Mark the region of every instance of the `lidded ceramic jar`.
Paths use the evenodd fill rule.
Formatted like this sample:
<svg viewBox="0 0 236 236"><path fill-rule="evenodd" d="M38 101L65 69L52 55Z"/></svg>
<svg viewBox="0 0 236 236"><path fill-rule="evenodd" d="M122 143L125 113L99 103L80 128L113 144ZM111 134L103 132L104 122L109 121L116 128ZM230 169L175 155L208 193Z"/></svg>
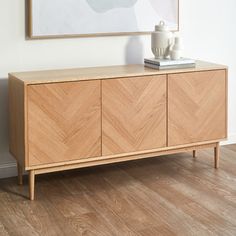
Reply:
<svg viewBox="0 0 236 236"><path fill-rule="evenodd" d="M151 39L151 43L152 51L155 56L156 59L161 59L166 58L168 57L170 53L170 48L172 43L173 35L173 34L169 29L167 25L166 26L164 21L160 21L159 25L157 25L155 26L155 30L156 31L152 32Z"/></svg>

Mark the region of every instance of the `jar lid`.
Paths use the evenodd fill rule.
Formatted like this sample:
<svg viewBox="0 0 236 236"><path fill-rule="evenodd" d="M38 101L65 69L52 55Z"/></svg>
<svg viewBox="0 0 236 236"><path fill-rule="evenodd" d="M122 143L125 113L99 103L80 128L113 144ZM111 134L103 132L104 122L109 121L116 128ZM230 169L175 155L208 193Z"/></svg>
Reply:
<svg viewBox="0 0 236 236"><path fill-rule="evenodd" d="M164 21L160 21L158 26L157 24L155 27L155 31L168 31L169 29L167 25L166 25Z"/></svg>

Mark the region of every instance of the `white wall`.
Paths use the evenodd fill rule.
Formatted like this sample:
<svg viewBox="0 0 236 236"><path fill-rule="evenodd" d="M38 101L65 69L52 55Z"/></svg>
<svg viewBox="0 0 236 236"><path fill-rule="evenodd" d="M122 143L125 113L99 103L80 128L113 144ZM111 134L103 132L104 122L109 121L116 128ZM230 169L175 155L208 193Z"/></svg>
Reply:
<svg viewBox="0 0 236 236"><path fill-rule="evenodd" d="M8 152L8 133L7 128L8 124L7 105L8 101L7 96L7 72L59 68L109 65L133 63L141 63L144 56L149 57L152 55L150 49L150 36L144 36L137 38L131 37L84 38L51 40L31 41L25 41L25 0L0 0L0 104L0 177L14 175L16 173L14 161ZM229 67L229 142L236 142L236 96L234 91L236 87L236 65L234 57L236 54L236 33L235 29L236 15L234 12L236 8L236 0L230 0L224 1L220 0L180 0L180 32L184 47L184 55L190 57L206 60L228 65Z"/></svg>

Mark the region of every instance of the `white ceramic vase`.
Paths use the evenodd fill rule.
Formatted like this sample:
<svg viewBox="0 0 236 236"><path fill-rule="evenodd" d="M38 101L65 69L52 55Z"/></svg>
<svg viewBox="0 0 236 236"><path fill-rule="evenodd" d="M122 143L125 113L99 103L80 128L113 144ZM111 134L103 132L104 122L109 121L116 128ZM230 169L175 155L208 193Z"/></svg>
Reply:
<svg viewBox="0 0 236 236"><path fill-rule="evenodd" d="M161 21L160 21L159 25L157 25L155 26L155 30L156 31L152 32L151 39L151 43L152 51L156 59L160 59L167 58L170 54L170 49L173 39L173 34L170 30L169 32L168 26L165 25L165 22Z"/></svg>
<svg viewBox="0 0 236 236"><path fill-rule="evenodd" d="M175 37L175 42L172 48L170 55L172 60L177 60L181 58L181 46L180 39L179 37Z"/></svg>

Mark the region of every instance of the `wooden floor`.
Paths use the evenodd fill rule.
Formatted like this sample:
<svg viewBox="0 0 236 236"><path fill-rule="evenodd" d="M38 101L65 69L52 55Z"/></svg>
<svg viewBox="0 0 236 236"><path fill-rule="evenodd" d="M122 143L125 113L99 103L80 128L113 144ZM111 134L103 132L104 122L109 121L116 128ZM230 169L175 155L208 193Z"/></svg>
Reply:
<svg viewBox="0 0 236 236"><path fill-rule="evenodd" d="M236 235L236 145L222 146L220 167L217 171L213 167L213 150L199 151L195 160L190 153L181 154L130 162L116 165L111 165L53 174L44 175L36 177L36 199L33 203L27 199L28 191L26 176L24 186L16 186L16 178L0 180L0 235L31 235L54 235L58 236L63 235L71 236L76 235L141 235L146 236L165 235L198 235L202 236L207 235Z"/></svg>

